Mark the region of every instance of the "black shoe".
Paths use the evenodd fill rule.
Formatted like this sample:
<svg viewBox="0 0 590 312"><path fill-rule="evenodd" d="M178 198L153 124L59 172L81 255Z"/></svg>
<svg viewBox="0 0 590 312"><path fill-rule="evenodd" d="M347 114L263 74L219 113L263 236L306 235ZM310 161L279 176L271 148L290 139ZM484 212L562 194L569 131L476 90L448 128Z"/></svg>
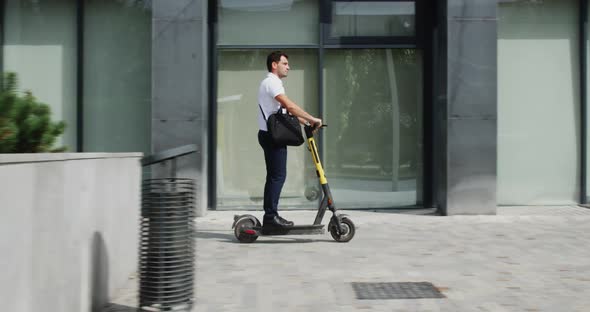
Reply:
<svg viewBox="0 0 590 312"><path fill-rule="evenodd" d="M276 216L275 216L271 218L264 218L263 221L263 227L268 227L266 228L274 227L276 228L277 227L279 228L288 227L289 225L283 222L280 217Z"/></svg>
<svg viewBox="0 0 590 312"><path fill-rule="evenodd" d="M280 216L277 216L282 223L288 226L292 226L295 224L291 221L289 221L285 219Z"/></svg>

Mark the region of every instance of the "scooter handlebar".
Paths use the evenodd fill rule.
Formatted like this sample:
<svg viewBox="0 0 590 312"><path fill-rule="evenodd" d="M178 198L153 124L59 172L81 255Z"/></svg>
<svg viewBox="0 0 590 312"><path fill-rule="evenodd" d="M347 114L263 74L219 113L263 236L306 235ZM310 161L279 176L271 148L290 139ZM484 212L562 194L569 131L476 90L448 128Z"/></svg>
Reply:
<svg viewBox="0 0 590 312"><path fill-rule="evenodd" d="M309 138L313 137L313 132L317 129L321 129L328 126L325 124L324 124L318 128L315 127L309 124L307 125L305 125L304 128L306 135L307 138Z"/></svg>

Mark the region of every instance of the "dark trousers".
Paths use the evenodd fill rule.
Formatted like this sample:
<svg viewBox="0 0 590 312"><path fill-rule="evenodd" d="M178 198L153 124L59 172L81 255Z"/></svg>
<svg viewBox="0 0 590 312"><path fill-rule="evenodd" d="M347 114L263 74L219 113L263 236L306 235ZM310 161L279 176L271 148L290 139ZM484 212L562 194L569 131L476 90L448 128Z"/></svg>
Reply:
<svg viewBox="0 0 590 312"><path fill-rule="evenodd" d="M278 146L274 144L268 132L259 130L258 135L258 140L261 147L263 147L266 166L266 181L264 191L264 203L265 219L271 218L278 215L278 204L282 188L286 179L287 172L286 168L287 162L287 149L286 145Z"/></svg>

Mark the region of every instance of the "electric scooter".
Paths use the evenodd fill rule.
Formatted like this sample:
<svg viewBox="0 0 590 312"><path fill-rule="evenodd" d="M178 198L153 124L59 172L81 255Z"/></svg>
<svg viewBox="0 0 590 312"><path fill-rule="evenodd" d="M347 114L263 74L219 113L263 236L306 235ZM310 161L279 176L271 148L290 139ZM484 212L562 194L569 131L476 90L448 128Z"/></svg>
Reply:
<svg viewBox="0 0 590 312"><path fill-rule="evenodd" d="M320 203L316 217L313 224L307 225L298 225L278 227L263 227L260 222L255 216L247 214L243 215L235 215L232 227L235 235L239 242L244 243L252 243L256 241L259 236L290 235L321 234L325 233L324 225L321 223L327 208L333 213L328 226L328 230L335 241L340 242L348 242L355 236L355 225L347 215L338 213L322 166L320 160L319 155L313 134L314 128L308 124L304 128L307 139L308 150L310 151L316 168L316 173L319 179L323 193L323 197Z"/></svg>

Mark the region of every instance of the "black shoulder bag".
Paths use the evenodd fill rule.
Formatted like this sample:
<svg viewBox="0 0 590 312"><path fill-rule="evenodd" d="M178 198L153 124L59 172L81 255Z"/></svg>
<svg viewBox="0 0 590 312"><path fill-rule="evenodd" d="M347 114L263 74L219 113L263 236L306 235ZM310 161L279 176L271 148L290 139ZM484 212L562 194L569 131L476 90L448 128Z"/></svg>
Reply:
<svg viewBox="0 0 590 312"><path fill-rule="evenodd" d="M283 110L282 106L276 113L270 115L267 119L259 103L260 109L266 122L268 131L274 143L280 145L298 146L304 143L304 140L300 124L298 118L287 112L283 114Z"/></svg>

